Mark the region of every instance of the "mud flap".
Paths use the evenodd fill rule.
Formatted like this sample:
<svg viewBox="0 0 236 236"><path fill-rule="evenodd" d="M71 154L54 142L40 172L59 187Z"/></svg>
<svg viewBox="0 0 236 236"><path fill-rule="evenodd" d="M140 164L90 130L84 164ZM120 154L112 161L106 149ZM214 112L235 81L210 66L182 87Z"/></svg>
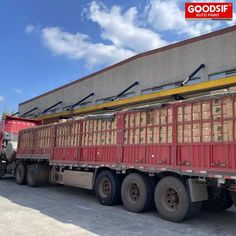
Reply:
<svg viewBox="0 0 236 236"><path fill-rule="evenodd" d="M199 182L198 180L194 179L188 179L187 182L189 192L192 203L193 202L203 201L208 200L207 184L205 183Z"/></svg>
<svg viewBox="0 0 236 236"><path fill-rule="evenodd" d="M236 192L229 191L234 205L236 208Z"/></svg>

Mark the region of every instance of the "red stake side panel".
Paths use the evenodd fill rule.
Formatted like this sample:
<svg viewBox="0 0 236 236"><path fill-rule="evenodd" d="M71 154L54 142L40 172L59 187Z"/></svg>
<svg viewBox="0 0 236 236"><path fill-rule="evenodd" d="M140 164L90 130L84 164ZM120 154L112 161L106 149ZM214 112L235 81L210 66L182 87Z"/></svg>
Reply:
<svg viewBox="0 0 236 236"><path fill-rule="evenodd" d="M106 166L121 169L137 168L141 170L152 172L167 171L173 171L191 175L215 176L229 178L236 178L236 149L235 124L236 120L235 107L236 107L235 96L231 94L207 99L182 102L178 102L150 110L119 112L111 119L88 119L71 121L67 122L39 127L22 131L20 134L20 142L18 150L18 158L48 156L51 164L62 164L80 166L89 166L93 167Z"/></svg>

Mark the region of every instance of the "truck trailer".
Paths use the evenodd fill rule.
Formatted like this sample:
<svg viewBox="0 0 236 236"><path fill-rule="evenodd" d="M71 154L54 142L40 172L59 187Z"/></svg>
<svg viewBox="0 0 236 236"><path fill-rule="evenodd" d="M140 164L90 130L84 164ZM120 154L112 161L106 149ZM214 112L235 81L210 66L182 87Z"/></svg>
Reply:
<svg viewBox="0 0 236 236"><path fill-rule="evenodd" d="M121 111L87 115L66 120L56 123L43 125L40 121L28 120L25 124L23 118L17 118L7 117L6 120L23 122L17 128L18 143L16 151L5 136L1 134L1 176L8 174L14 175L17 184L27 184L34 187L55 183L94 190L98 201L103 205L111 206L122 202L126 209L136 213L151 210L156 208L162 218L175 222L179 222L197 215L203 209L218 212L226 210L236 203L236 93L234 91L224 93L206 95L191 99L171 102L163 104L158 103L126 109ZM2 133L7 132L6 126L2 126Z"/></svg>

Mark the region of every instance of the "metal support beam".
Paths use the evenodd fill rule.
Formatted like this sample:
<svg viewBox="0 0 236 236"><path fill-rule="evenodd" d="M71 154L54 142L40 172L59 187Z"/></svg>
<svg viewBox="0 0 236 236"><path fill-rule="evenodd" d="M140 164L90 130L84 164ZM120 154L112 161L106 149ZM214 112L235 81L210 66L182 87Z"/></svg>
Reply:
<svg viewBox="0 0 236 236"><path fill-rule="evenodd" d="M140 95L129 98L125 98L121 100L114 101L101 104L98 104L81 108L75 109L73 112L74 115L82 114L86 114L94 112L101 111L108 108L111 109L115 109L120 107L129 106L133 104L141 104L145 102L153 101L157 101L160 99L171 97L177 94L183 96L187 94L192 94L202 92L209 91L217 89L225 88L236 85L236 76L230 76L232 77L227 77L219 79L209 81L201 82L196 84L190 85L164 90L159 91L153 93ZM45 120L50 119L56 118L69 115L69 111L63 111L65 112L60 112L48 115L40 116L40 118Z"/></svg>
<svg viewBox="0 0 236 236"><path fill-rule="evenodd" d="M38 107L36 107L26 112L22 115L20 116L23 117L34 111L38 109Z"/></svg>
<svg viewBox="0 0 236 236"><path fill-rule="evenodd" d="M19 112L14 112L16 113L11 114L11 116L14 116L19 114Z"/></svg>
<svg viewBox="0 0 236 236"><path fill-rule="evenodd" d="M198 68L193 71L185 80L181 82L180 86L183 86L189 82L189 79L190 81L193 77L195 75L203 68L205 67L205 64L201 64Z"/></svg>
<svg viewBox="0 0 236 236"><path fill-rule="evenodd" d="M114 101L124 94L126 92L135 86L139 84L139 82L137 81L135 82L128 87L122 91L117 95L113 98L112 97L111 101Z"/></svg>
<svg viewBox="0 0 236 236"><path fill-rule="evenodd" d="M72 107L68 108L68 110L72 110L72 109L80 104L89 98L89 97L94 96L94 93L92 93L90 94L79 101L71 106Z"/></svg>
<svg viewBox="0 0 236 236"><path fill-rule="evenodd" d="M62 101L60 101L55 104L49 107L42 112L43 113L38 114L38 116L43 114L55 107L59 105L60 104L62 104Z"/></svg>

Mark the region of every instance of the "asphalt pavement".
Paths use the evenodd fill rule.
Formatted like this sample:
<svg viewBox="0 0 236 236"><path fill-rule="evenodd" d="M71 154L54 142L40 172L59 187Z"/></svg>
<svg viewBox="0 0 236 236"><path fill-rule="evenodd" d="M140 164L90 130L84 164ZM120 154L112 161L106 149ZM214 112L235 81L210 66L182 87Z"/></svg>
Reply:
<svg viewBox="0 0 236 236"><path fill-rule="evenodd" d="M179 223L173 223L161 219L156 211L138 214L128 212L122 205L109 207L103 206L98 203L93 192L76 188L57 185L37 188L31 188L25 185L21 186L15 184L14 179L10 178L0 179L0 235L58 235L115 235L136 235L134 236L142 235L149 236L153 235L168 236L182 236L186 235L197 236L204 236L223 235L225 236L236 235L236 208L232 208L222 213L215 213L203 212L196 218Z"/></svg>

